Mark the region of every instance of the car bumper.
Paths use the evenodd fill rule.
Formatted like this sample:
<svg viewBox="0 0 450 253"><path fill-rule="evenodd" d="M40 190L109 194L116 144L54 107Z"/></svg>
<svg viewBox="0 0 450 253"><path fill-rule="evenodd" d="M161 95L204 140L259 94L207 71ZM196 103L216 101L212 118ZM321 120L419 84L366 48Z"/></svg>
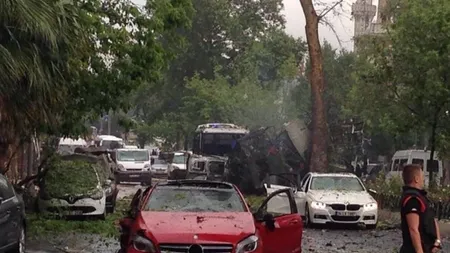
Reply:
<svg viewBox="0 0 450 253"><path fill-rule="evenodd" d="M141 251L139 251L135 250L133 246L129 245L131 246L128 246L125 252L126 253L141 253ZM254 251L251 253L263 253L264 251L263 252L263 247L259 246L261 247L259 247ZM175 251L158 251L156 252L167 253L171 253ZM234 246L232 252L235 252L235 248ZM228 251L224 251L222 252L226 252ZM293 252L296 253L298 252ZM299 253L301 253L300 251Z"/></svg>
<svg viewBox="0 0 450 253"><path fill-rule="evenodd" d="M378 215L378 211L373 209L371 210L366 210L362 208L358 211L337 211L327 207L326 209L314 208L310 207L309 212L310 210L310 220L312 223L319 224L337 223L344 224L357 224L374 225L377 223Z"/></svg>
<svg viewBox="0 0 450 253"><path fill-rule="evenodd" d="M75 203L71 204L65 200L61 199L54 199L46 200L39 198L38 203L39 211L45 213L58 214L66 216L80 216L101 215L105 213L106 203L106 198L104 195L101 199L97 200L86 198L77 200Z"/></svg>
<svg viewBox="0 0 450 253"><path fill-rule="evenodd" d="M166 178L168 177L168 173L167 170L162 171L158 171L152 170L151 172L153 177L156 178Z"/></svg>
<svg viewBox="0 0 450 253"><path fill-rule="evenodd" d="M147 183L151 183L152 176L152 172L150 171L118 171L115 176L116 176L116 181L121 182L132 182Z"/></svg>

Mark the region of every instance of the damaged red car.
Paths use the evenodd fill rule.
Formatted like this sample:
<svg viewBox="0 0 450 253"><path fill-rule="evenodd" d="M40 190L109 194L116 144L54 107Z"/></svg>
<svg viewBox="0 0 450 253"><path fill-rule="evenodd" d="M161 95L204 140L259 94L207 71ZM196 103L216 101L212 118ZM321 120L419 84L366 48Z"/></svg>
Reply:
<svg viewBox="0 0 450 253"><path fill-rule="evenodd" d="M228 183L197 180L180 180L158 184L143 191L139 190L133 199L129 216L121 220L121 253L173 253L177 252L194 253L301 253L301 247L303 224L295 203L292 190L287 188L272 193L253 214L236 186ZM280 196L287 202L275 207L267 204L275 196ZM268 210L267 206L272 206L273 210Z"/></svg>

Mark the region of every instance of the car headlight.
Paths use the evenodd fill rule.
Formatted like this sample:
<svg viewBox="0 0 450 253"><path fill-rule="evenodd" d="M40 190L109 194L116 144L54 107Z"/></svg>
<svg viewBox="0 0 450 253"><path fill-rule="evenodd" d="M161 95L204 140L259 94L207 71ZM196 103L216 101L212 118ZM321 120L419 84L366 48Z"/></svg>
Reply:
<svg viewBox="0 0 450 253"><path fill-rule="evenodd" d="M250 236L238 243L236 249L236 253L242 253L253 252L257 249L258 245L258 242L259 238L255 235L251 235L253 236Z"/></svg>
<svg viewBox="0 0 450 253"><path fill-rule="evenodd" d="M365 210L377 210L378 207L376 202L370 202L372 203L365 204L364 207Z"/></svg>
<svg viewBox="0 0 450 253"><path fill-rule="evenodd" d="M121 163L120 165L119 163L118 168L120 171L125 171L125 169L123 165Z"/></svg>
<svg viewBox="0 0 450 253"><path fill-rule="evenodd" d="M311 208L320 209L324 209L326 208L326 204L321 202L313 201L311 203Z"/></svg>
<svg viewBox="0 0 450 253"><path fill-rule="evenodd" d="M148 171L150 169L151 165L149 164L145 164L143 169L144 171Z"/></svg>
<svg viewBox="0 0 450 253"><path fill-rule="evenodd" d="M139 235L137 235L133 238L132 243L133 247L136 251L140 252L151 253L156 253L156 249L153 243L150 239L144 238L146 237Z"/></svg>
<svg viewBox="0 0 450 253"><path fill-rule="evenodd" d="M103 196L103 191L99 189L97 190L92 194L90 196L91 198L97 200L102 198Z"/></svg>

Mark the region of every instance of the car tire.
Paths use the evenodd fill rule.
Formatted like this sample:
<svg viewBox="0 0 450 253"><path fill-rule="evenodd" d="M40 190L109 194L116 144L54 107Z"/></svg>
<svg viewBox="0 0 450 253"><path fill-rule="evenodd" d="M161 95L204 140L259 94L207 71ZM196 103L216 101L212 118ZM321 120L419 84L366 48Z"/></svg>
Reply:
<svg viewBox="0 0 450 253"><path fill-rule="evenodd" d="M22 225L20 235L19 240L17 244L14 249L8 252L9 253L25 253L26 245L26 236L25 227L26 226Z"/></svg>
<svg viewBox="0 0 450 253"><path fill-rule="evenodd" d="M311 222L310 216L308 204L306 202L305 207L305 227L311 228L315 225Z"/></svg>
<svg viewBox="0 0 450 253"><path fill-rule="evenodd" d="M114 200L112 200L110 206L107 206L106 209L106 213L110 214L114 213L116 204L116 201Z"/></svg>

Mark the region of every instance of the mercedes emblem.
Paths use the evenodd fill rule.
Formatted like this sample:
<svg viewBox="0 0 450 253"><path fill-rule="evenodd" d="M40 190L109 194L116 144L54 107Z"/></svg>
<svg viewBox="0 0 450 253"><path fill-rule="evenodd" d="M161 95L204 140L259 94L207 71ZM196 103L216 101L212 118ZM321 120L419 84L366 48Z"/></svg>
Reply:
<svg viewBox="0 0 450 253"><path fill-rule="evenodd" d="M203 249L202 246L197 244L194 244L190 246L188 250L188 253L203 253Z"/></svg>
<svg viewBox="0 0 450 253"><path fill-rule="evenodd" d="M74 203L74 197L69 197L69 201L70 203Z"/></svg>

